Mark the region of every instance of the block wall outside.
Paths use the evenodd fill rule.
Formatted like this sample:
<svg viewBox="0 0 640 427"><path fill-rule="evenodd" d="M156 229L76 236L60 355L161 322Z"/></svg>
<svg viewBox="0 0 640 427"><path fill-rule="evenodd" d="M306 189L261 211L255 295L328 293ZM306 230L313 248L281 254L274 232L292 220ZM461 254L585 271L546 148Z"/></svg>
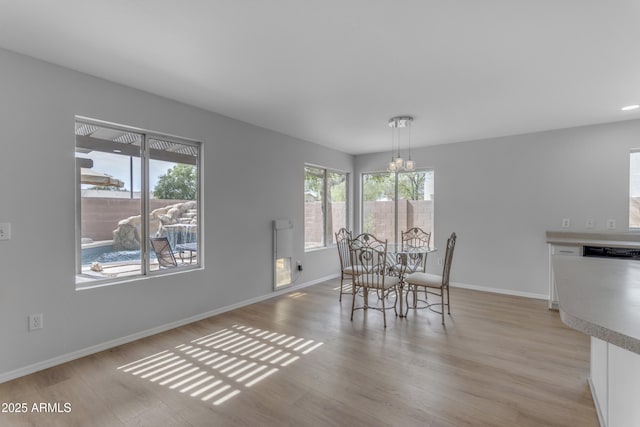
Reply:
<svg viewBox="0 0 640 427"><path fill-rule="evenodd" d="M322 202L305 202L304 219L305 247L316 247L320 245L322 241L323 231L322 206ZM331 229L336 230L345 226L346 206L345 202L332 202L331 209L332 214L327 218L328 224ZM333 243L334 238L331 239Z"/></svg>
<svg viewBox="0 0 640 427"><path fill-rule="evenodd" d="M118 222L131 216L140 215L140 199L83 198L81 203L83 216L82 221L83 236L96 240L111 240L113 231L117 226ZM377 201L375 202L365 202L365 211L369 213L368 217L365 221L369 226L368 230L383 239L393 240L394 201ZM427 231L431 231L427 225L432 224L433 214L433 205L431 201L412 201L403 200L399 202L398 211L399 230L405 230L414 226L420 226ZM305 202L305 241L318 243L322 241L322 204L318 202ZM332 207L332 213L330 217L334 231L344 226L345 211L346 207L344 202L333 202ZM164 206L185 202L185 200L173 200L151 199L150 204L151 211ZM638 220L640 224L640 214Z"/></svg>
<svg viewBox="0 0 640 427"><path fill-rule="evenodd" d="M371 201L364 203L365 218L363 220L363 230L370 232L380 239L393 242L394 238L394 201ZM433 220L433 202L430 200L400 200L398 203L398 229L399 233L413 227L419 227L428 232L432 232Z"/></svg>

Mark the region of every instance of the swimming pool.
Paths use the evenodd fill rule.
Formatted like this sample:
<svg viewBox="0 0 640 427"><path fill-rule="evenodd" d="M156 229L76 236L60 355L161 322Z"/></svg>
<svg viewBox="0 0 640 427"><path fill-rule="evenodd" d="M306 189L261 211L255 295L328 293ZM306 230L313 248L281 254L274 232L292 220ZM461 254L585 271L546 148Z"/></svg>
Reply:
<svg viewBox="0 0 640 427"><path fill-rule="evenodd" d="M107 245L104 245L82 248L82 265L89 265L94 262L98 262L102 264L129 261L136 261L140 262L141 258L140 254L141 250L129 250L113 251L111 244ZM156 258L154 253L151 254L151 259L155 260Z"/></svg>

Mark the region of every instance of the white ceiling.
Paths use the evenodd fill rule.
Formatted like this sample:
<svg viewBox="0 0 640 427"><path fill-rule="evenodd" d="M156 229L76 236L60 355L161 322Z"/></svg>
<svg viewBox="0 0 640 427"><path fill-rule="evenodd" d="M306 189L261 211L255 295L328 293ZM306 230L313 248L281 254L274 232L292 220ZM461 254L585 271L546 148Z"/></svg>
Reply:
<svg viewBox="0 0 640 427"><path fill-rule="evenodd" d="M414 147L589 124L640 118L640 111L620 112L620 107L640 102L640 50L637 45L640 26L640 0L627 0L137 0L0 0L0 46L8 49L183 102L273 130L355 154L389 150L391 137L387 122L390 117L403 114L416 116L412 129Z"/></svg>

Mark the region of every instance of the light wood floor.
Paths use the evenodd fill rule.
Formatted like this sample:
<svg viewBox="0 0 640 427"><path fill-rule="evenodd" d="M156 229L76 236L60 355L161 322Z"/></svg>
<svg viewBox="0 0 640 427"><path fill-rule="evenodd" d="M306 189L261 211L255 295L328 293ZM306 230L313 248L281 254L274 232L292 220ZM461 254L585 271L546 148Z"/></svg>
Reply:
<svg viewBox="0 0 640 427"><path fill-rule="evenodd" d="M339 281L330 281L230 312L6 383L0 385L0 402L26 402L30 408L27 414L0 413L1 426L316 426L598 426L597 417L588 386L589 338L562 325L557 312L548 311L543 301L452 288L452 315L442 327L439 315L426 311L410 312L406 320L390 314L386 331L382 326L382 313L356 311L353 322L349 321L351 297L346 295L340 304L335 289ZM72 406L69 413L33 413L32 405L39 402Z"/></svg>

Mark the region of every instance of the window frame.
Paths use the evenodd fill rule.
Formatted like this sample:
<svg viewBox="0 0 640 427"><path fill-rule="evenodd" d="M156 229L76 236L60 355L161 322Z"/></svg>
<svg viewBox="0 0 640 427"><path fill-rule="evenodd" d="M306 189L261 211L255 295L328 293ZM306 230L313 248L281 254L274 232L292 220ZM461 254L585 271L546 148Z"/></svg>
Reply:
<svg viewBox="0 0 640 427"><path fill-rule="evenodd" d="M632 225L632 196L631 192L632 190L632 186L631 182L633 177L634 169L632 168L633 156L635 155L640 156L640 148L636 148L629 151L629 163L628 182L629 186L628 193L628 230L634 232L640 231L640 222L636 226ZM636 173L640 175L640 166L636 172Z"/></svg>
<svg viewBox="0 0 640 427"><path fill-rule="evenodd" d="M433 191L434 199L432 199L433 207L431 229L432 237L431 241L433 242L435 231L435 168L419 168L411 171L397 171L393 172L385 171L368 171L360 173L360 178L359 217L359 232L364 234L365 212L365 199L364 201L365 193L364 188L365 184L364 179L365 175L376 175L393 174L394 179L393 188L394 193L393 198L393 209L394 209L392 230L393 228L393 239L388 241L389 244L399 245L401 237L401 231L399 228L399 218L398 205L400 200L399 195L399 176L403 174L412 173L419 173L421 172L426 174L433 173Z"/></svg>
<svg viewBox="0 0 640 427"><path fill-rule="evenodd" d="M80 290L143 279L151 277L175 274L204 268L203 223L203 203L202 180L203 150L204 145L201 141L120 124L113 123L82 116L75 116L73 124L82 124L111 130L139 134L142 138L140 149L140 203L141 231L142 235L140 239L140 270L139 274L134 274L111 278L97 278L84 281L79 279L82 269L82 203L80 176L79 170L80 166L75 155L76 167L75 186L76 190L75 205L75 278L76 290ZM155 160L161 160L152 157L149 143L152 139L195 147L197 151L196 160L196 181L197 185L195 199L198 222L196 232L196 237L198 256L195 263L187 265L182 265L174 269L150 269L152 247L149 242L150 232L149 224L150 204L150 189L149 162ZM78 148L75 142L74 151ZM178 252L173 254L178 258Z"/></svg>
<svg viewBox="0 0 640 427"><path fill-rule="evenodd" d="M329 190L328 183L328 173L334 173L344 175L345 189L345 204L344 223L345 228L349 229L350 225L349 217L350 207L349 209L350 186L350 173L339 169L325 167L310 163L305 163L303 170L303 242L304 252L309 252L335 247L335 243L333 243L334 231L328 229L327 213L329 208L328 203L327 191ZM322 204L321 208L322 216L322 245L307 248L306 244L306 211L305 207L306 199L305 185L307 168L319 169L323 171L322 184Z"/></svg>

